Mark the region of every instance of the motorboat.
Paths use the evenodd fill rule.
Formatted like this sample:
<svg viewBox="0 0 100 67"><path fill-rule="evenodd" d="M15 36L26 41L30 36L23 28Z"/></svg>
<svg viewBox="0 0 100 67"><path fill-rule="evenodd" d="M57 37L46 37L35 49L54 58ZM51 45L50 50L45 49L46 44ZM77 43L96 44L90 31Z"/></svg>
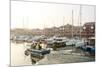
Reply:
<svg viewBox="0 0 100 67"><path fill-rule="evenodd" d="M43 56L50 53L50 50L46 49L36 50L38 49L28 49L25 51L25 55L29 56L27 55L32 54L30 55L36 57Z"/></svg>
<svg viewBox="0 0 100 67"><path fill-rule="evenodd" d="M30 55L34 57L41 57L45 55L50 53L50 49L48 49L44 47L42 47L43 43L42 45L40 43L38 46L38 42L33 41L35 42L32 44L31 43L31 47L25 50L25 54L26 56ZM40 46L40 44L41 45L41 49ZM45 44L44 43L44 45L45 45ZM37 49L37 47L38 47L38 48Z"/></svg>
<svg viewBox="0 0 100 67"><path fill-rule="evenodd" d="M78 46L76 44L80 43L78 42L83 42L81 40L77 39L69 39L68 41L67 39L66 45L69 46L73 46L71 45Z"/></svg>
<svg viewBox="0 0 100 67"><path fill-rule="evenodd" d="M49 47L54 47L52 46L61 47L66 46L66 44L67 38L63 37L52 37L46 40Z"/></svg>
<svg viewBox="0 0 100 67"><path fill-rule="evenodd" d="M75 45L75 47L81 47L85 46L85 43L81 41L78 41Z"/></svg>

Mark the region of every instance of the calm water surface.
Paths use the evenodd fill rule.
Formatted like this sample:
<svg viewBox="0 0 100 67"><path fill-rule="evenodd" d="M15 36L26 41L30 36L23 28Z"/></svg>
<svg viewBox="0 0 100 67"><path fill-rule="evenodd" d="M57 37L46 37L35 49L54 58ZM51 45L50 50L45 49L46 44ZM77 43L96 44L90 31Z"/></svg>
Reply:
<svg viewBox="0 0 100 67"><path fill-rule="evenodd" d="M51 51L51 53L47 55L42 59L35 64L54 64L58 63L56 64L61 63L71 63L80 62L84 62L95 61L95 58L91 57L86 57L88 56L80 55L83 53L71 53L72 49L70 48L71 49L66 48L66 50L55 51ZM32 65L31 59L29 54L29 56L25 56L24 52L28 47L29 49L30 43L22 43L18 44L14 43L11 43L11 66L15 66L26 65Z"/></svg>

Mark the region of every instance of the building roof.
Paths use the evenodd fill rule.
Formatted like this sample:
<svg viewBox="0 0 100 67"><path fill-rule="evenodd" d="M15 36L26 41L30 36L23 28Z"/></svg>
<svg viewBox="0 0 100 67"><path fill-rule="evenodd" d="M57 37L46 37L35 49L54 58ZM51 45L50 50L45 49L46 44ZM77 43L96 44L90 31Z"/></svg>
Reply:
<svg viewBox="0 0 100 67"><path fill-rule="evenodd" d="M95 22L88 22L83 25L95 25Z"/></svg>

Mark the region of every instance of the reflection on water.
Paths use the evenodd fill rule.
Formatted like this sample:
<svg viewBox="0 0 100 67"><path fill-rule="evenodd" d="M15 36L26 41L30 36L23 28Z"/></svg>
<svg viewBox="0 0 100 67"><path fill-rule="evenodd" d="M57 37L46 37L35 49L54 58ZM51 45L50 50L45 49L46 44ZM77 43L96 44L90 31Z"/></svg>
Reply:
<svg viewBox="0 0 100 67"><path fill-rule="evenodd" d="M11 65L13 66L14 64L14 66L18 65L22 65L31 64L30 62L30 58L29 60L30 57L26 57L24 54L25 47L21 44L11 43Z"/></svg>
<svg viewBox="0 0 100 67"><path fill-rule="evenodd" d="M44 58L44 56L40 57L32 56L33 55L26 56L25 54L25 50L28 48L30 48L31 43L11 43L11 66L15 66L24 65L28 65L37 64L35 63Z"/></svg>
<svg viewBox="0 0 100 67"><path fill-rule="evenodd" d="M11 43L11 66L27 65L38 64L36 63L41 64L54 64L58 63L56 64L61 63L69 63L84 62L95 61L95 57L84 56L84 53L80 52L82 53L75 53L73 52L72 54L72 48L70 47L63 48L67 50L53 51L51 51L51 53L47 55L46 54L44 58L44 56L39 58L38 57L34 57L30 55L28 56L25 55L24 52L27 48L30 48L30 44L32 43L18 43L20 44L15 43Z"/></svg>

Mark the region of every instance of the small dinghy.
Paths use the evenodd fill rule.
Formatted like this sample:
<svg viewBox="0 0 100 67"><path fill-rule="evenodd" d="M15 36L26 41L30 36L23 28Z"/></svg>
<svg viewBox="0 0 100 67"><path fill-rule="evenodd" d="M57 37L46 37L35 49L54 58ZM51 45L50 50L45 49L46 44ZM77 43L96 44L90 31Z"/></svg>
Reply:
<svg viewBox="0 0 100 67"><path fill-rule="evenodd" d="M46 44L39 42L33 42L33 45L32 43L30 48L25 50L25 55L28 56L29 55L33 57L39 58L44 56L45 55L50 53L50 49L48 49L46 48Z"/></svg>
<svg viewBox="0 0 100 67"><path fill-rule="evenodd" d="M50 50L48 49L43 49L39 50L35 49L29 49L25 50L25 55L27 56L31 54L31 56L36 57L43 56L50 53Z"/></svg>

